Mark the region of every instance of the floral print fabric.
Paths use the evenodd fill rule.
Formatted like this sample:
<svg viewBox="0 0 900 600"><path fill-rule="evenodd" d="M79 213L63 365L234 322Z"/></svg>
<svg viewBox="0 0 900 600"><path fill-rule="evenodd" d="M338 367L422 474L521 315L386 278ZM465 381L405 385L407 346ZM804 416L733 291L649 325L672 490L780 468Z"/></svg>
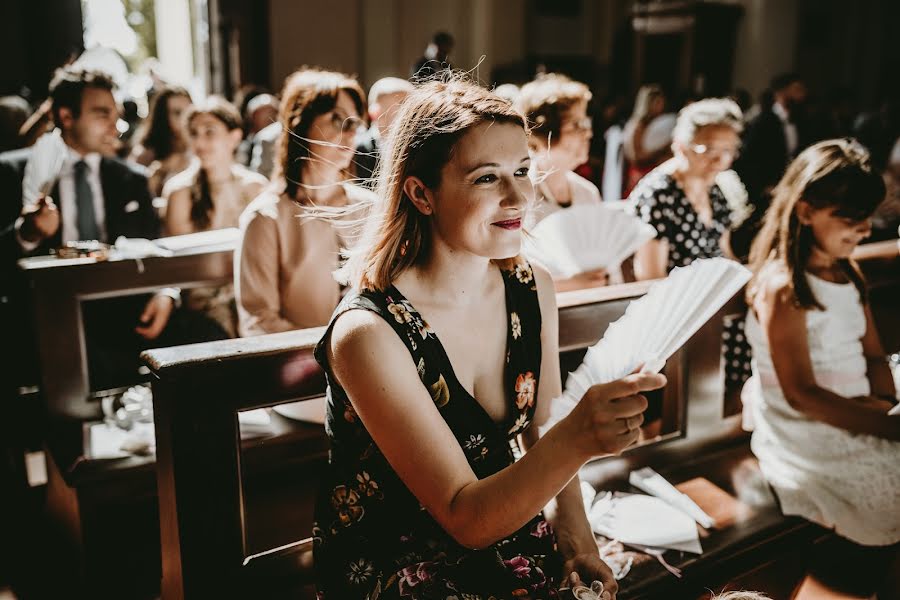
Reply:
<svg viewBox="0 0 900 600"><path fill-rule="evenodd" d="M511 536L485 549L473 550L459 545L428 513L390 467L361 422L342 388L334 382L321 341L315 353L328 378L326 429L331 443L330 462L317 502L314 535L314 555L319 597L328 600L392 598L425 599L556 598L555 580L562 566L551 527L540 513ZM508 322L506 367L504 376L510 409L506 422L496 424L456 379L448 358L437 337L414 307L393 286L382 292L354 292L344 299L331 321L350 308L376 312L390 324L406 345L423 384L456 438L476 476L486 478L513 463L517 435L528 429L534 414L541 359L540 312L532 269L527 263L504 273Z"/></svg>

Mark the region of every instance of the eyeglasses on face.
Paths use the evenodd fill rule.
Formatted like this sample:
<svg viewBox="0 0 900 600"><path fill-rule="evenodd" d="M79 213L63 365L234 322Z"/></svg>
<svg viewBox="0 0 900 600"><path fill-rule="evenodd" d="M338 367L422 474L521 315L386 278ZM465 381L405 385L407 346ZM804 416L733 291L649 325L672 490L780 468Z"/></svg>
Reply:
<svg viewBox="0 0 900 600"><path fill-rule="evenodd" d="M562 128L563 131L569 130L586 131L593 131L593 121L591 117L587 116L582 118L570 120L565 123Z"/></svg>
<svg viewBox="0 0 900 600"><path fill-rule="evenodd" d="M360 117L346 115L338 111L331 111L329 122L333 129L342 133L354 133L364 126L364 122Z"/></svg>
<svg viewBox="0 0 900 600"><path fill-rule="evenodd" d="M727 156L733 160L740 155L740 146L726 147L718 147L708 146L704 144L693 144L688 146L689 150L694 153L705 158L716 159Z"/></svg>

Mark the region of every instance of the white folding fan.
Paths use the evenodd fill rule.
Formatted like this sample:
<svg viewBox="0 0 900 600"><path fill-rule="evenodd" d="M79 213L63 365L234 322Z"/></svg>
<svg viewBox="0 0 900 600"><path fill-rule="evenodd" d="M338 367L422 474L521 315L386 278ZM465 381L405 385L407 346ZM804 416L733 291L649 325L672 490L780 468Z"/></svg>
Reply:
<svg viewBox="0 0 900 600"><path fill-rule="evenodd" d="M574 207L554 212L538 223L527 238L525 253L548 268L554 277L565 278L600 268L614 269L645 243L657 235L655 229L638 218L619 210L597 204Z"/></svg>
<svg viewBox="0 0 900 600"><path fill-rule="evenodd" d="M582 364L569 375L562 397L554 401L550 421L555 422L567 415L592 385L609 382L626 376L642 364L645 372L659 372L667 359L677 350L736 293L751 278L751 272L737 262L723 258L697 259L688 266L674 269L667 278L654 283L644 296L630 303L624 315L609 326L603 338L588 350Z"/></svg>
<svg viewBox="0 0 900 600"><path fill-rule="evenodd" d="M23 178L23 199L26 204L33 204L43 195L49 194L63 167L67 152L67 147L61 136L59 128L41 136L34 145L25 167Z"/></svg>

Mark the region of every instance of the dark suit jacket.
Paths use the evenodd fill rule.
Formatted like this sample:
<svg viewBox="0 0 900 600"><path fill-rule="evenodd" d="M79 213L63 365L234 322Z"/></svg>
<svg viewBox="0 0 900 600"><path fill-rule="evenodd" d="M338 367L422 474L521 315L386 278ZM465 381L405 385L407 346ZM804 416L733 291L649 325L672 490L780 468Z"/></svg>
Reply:
<svg viewBox="0 0 900 600"><path fill-rule="evenodd" d="M379 156L380 148L373 131L374 125L357 139L356 154L354 159L356 170L356 176L362 185L370 188L374 187L374 182L372 178Z"/></svg>
<svg viewBox="0 0 900 600"><path fill-rule="evenodd" d="M117 158L102 157L100 164L100 178L105 204L105 225L109 242L114 242L118 236L139 237L153 239L159 236L160 224L153 207L145 170L140 165L129 163ZM0 154L0 201L2 205L2 223L3 247L5 252L8 242L5 237L11 237L16 249L15 231L9 227L17 219L22 207L22 181L26 164L31 152L29 148ZM45 254L61 245L62 222L56 236L42 242L32 254ZM58 187L50 194L58 202Z"/></svg>
<svg viewBox="0 0 900 600"><path fill-rule="evenodd" d="M21 356L30 356L27 348L31 342L30 317L26 316L30 311L31 303L22 273L17 269L17 261L24 254L16 238L15 225L22 208L22 182L26 163L31 153L30 148L0 154L0 328L18 342ZM152 200L143 168L114 158L102 158L100 165L100 178L104 196L106 228L110 243L118 236L154 238L159 236L160 224L152 205ZM32 254L45 254L60 245L62 224L58 233L52 238L41 243ZM7 379L4 369L0 369L0 380ZM58 191L54 190L52 196L58 201Z"/></svg>
<svg viewBox="0 0 900 600"><path fill-rule="evenodd" d="M747 189L751 202L755 204L768 202L763 198L765 189L774 186L781 178L790 160L787 149L787 144L782 123L778 116L770 109L762 112L746 125L741 153L734 167Z"/></svg>

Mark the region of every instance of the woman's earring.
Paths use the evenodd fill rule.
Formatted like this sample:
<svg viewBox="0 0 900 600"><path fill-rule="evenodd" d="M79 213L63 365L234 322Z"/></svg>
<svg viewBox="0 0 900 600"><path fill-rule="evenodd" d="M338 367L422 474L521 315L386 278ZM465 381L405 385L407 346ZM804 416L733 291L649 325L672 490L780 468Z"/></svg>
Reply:
<svg viewBox="0 0 900 600"><path fill-rule="evenodd" d="M431 207L425 198L425 194L422 188L417 187L415 194L417 198L421 201L425 210L425 214L431 214Z"/></svg>

